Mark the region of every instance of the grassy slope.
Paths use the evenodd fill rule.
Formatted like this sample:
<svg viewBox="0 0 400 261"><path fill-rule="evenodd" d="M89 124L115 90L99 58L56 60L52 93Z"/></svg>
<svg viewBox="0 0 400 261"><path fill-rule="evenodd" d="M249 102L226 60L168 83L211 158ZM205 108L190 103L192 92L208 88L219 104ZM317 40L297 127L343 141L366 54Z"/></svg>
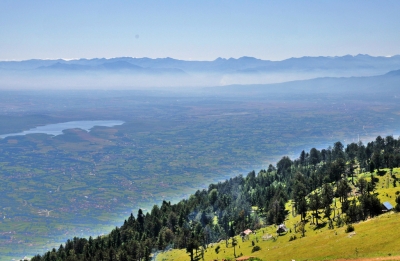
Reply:
<svg viewBox="0 0 400 261"><path fill-rule="evenodd" d="M355 234L347 233L345 231L346 226L329 230L327 226L317 229L313 226L307 223L306 228L306 236L302 239L300 233L294 233L294 224L300 220L299 216L293 217L290 213L285 223L291 231L284 235L278 237L276 241L263 241L262 236L266 234L276 235L274 226L270 226L259 230L255 235L251 235L249 239L244 242L237 236L236 254L238 255L259 257L264 260L332 260L342 258L373 257L388 256L400 256L400 239L398 233L400 230L400 213L393 213L391 212L369 220L354 225L355 229ZM386 179L391 179L388 174L383 176L378 176L379 180L377 187L378 196L382 202L389 201L394 207L395 203L395 192L400 191L400 187L393 187L392 182L389 182L389 188L386 187L387 183ZM204 260L219 260L229 258L233 258L233 248L230 244L226 249L225 241L208 248L205 253ZM172 250L157 255L157 261L182 260L191 260L185 250ZM253 240L257 246L261 246L261 250L251 254ZM400 169L396 169L394 172L399 179L400 177ZM296 235L297 239L293 241L289 242L289 238L293 235ZM218 244L220 248L219 254L216 254L215 249ZM290 201L287 205L287 209L291 210Z"/></svg>

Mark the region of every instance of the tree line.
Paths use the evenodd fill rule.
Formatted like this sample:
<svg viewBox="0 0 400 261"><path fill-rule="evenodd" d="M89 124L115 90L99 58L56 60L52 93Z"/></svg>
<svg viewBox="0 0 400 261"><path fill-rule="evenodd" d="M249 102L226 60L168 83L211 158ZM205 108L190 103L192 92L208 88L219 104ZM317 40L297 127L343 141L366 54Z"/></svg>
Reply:
<svg viewBox="0 0 400 261"><path fill-rule="evenodd" d="M349 144L345 147L341 142L337 142L331 147L320 150L313 148L308 152L302 151L298 159L292 160L286 156L279 160L274 167L271 163L268 168L260 170L257 174L253 170L245 177L240 175L225 181L209 185L208 189L199 190L189 197L174 204L164 201L159 205L154 205L150 212L144 213L140 208L136 215L131 214L121 227L116 227L108 235L95 238L74 238L44 254L33 257L31 261L85 260L117 260L122 261L151 260L151 253L172 248L186 249L192 261L197 252L206 249L208 244L223 240L228 244L228 239L249 228L254 230L270 224L281 224L289 213L284 206L290 198L293 203L293 213L300 215L302 223L308 218L318 226L325 219L333 229L334 224L349 223L372 217L381 213L381 203L374 192L376 188L376 178L373 174L369 182L362 178L354 179L358 173L364 172L379 173L382 168L388 168L392 171L394 167L400 167L400 139L394 139L391 135L385 138L379 137L365 145L361 142ZM353 186L357 188L356 196L349 198ZM400 195L396 200L396 208L400 211ZM340 202L341 208L334 207L336 202ZM392 175L396 187L397 178Z"/></svg>

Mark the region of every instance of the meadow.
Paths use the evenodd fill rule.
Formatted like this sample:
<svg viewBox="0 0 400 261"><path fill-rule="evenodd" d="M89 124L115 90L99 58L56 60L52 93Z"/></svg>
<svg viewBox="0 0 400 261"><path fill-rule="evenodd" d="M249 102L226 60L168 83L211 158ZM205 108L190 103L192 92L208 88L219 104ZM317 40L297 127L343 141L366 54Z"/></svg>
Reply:
<svg viewBox="0 0 400 261"><path fill-rule="evenodd" d="M391 212L353 224L355 232L346 232L347 225L335 226L330 230L326 221L318 226L310 222L306 223L304 237L295 224L299 224L300 216L292 213L292 202L290 201L285 205L288 212L285 222L288 232L279 235L276 231L277 227L274 225L266 226L255 231L243 240L240 236L236 236L237 244L234 251L231 238L227 247L224 239L218 243L211 244L204 251L204 260L235 260L234 253L236 253L236 257L255 257L265 260L332 260L385 257L389 260L398 260L400 256L400 250L398 246L398 236L396 232L400 224L400 213ZM400 187L393 187L389 169L383 169L380 175L374 174L378 179L376 193L381 202L388 202L395 206L395 198L400 192ZM181 250L170 250L158 253L156 257L156 261L189 260L189 256L185 249ZM337 198L331 208L335 208L336 213L340 212L341 204ZM357 178L363 177L370 182L370 173L360 173ZM393 176L400 177L400 167L393 171ZM259 246L260 250L253 252L254 246ZM200 260L202 250L198 250Z"/></svg>
<svg viewBox="0 0 400 261"><path fill-rule="evenodd" d="M333 260L346 259L388 257L392 256L397 258L400 254L398 247L398 237L392 230L400 225L400 214L396 213L388 213L368 221L359 223L354 225L355 233L353 234L345 232L346 226L332 230L315 230L311 227L306 229L306 236L301 238L301 233L294 233L294 228L290 227L293 232L277 237L276 241L271 240L263 241L262 237L266 234L275 234L276 228L272 227L258 230L255 235L251 235L248 240L244 241L237 237L238 244L236 247L236 254L251 257L257 257L263 260ZM212 245L205 251L204 260L234 260L234 250L231 244L226 248L225 242L221 242ZM157 260L191 260L185 250L172 250L157 255ZM252 253L253 246L252 241L262 249ZM289 242L289 238L295 234L297 235L297 239ZM219 246L218 254L214 250Z"/></svg>

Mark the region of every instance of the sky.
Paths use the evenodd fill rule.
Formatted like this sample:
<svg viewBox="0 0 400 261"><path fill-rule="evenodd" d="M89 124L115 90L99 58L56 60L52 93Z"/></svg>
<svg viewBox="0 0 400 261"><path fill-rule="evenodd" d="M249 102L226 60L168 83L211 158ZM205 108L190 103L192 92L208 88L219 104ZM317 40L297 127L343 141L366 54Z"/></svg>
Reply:
<svg viewBox="0 0 400 261"><path fill-rule="evenodd" d="M169 57L186 60L213 60L219 57L227 58L249 56L267 60L283 60L291 57L314 56L335 56L365 54L376 56L387 56L400 54L400 1L341 1L300 1L296 0L276 1L177 1L173 0L165 1L62 1L0 0L0 60L102 58L121 57L125 56L158 58Z"/></svg>

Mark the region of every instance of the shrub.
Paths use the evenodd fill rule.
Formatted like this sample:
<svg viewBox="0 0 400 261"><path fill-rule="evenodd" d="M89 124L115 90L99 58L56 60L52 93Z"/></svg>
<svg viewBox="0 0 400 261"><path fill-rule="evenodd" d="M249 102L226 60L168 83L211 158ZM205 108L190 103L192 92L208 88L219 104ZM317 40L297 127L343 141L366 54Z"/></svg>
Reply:
<svg viewBox="0 0 400 261"><path fill-rule="evenodd" d="M339 216L338 215L336 222L336 226L339 227L343 226L344 222L343 219Z"/></svg>
<svg viewBox="0 0 400 261"><path fill-rule="evenodd" d="M353 232L355 230L353 225L349 224L350 225L347 225L345 232L348 233Z"/></svg>
<svg viewBox="0 0 400 261"><path fill-rule="evenodd" d="M289 241L289 242L294 240L297 239L296 235L292 235L294 236L290 236Z"/></svg>
<svg viewBox="0 0 400 261"><path fill-rule="evenodd" d="M395 211L400 212L400 196L397 196L395 200L396 204L397 203L395 207Z"/></svg>
<svg viewBox="0 0 400 261"><path fill-rule="evenodd" d="M215 251L218 255L220 248L219 244L215 249Z"/></svg>
<svg viewBox="0 0 400 261"><path fill-rule="evenodd" d="M336 190L334 193L334 197L337 198L341 197L340 196L338 192Z"/></svg>
<svg viewBox="0 0 400 261"><path fill-rule="evenodd" d="M253 230L257 230L261 228L262 228L262 224L260 223L256 223L253 228L255 229Z"/></svg>
<svg viewBox="0 0 400 261"><path fill-rule="evenodd" d="M256 245L256 247L255 245L252 249L252 253L256 252L257 251L261 250L261 248L260 247Z"/></svg>

